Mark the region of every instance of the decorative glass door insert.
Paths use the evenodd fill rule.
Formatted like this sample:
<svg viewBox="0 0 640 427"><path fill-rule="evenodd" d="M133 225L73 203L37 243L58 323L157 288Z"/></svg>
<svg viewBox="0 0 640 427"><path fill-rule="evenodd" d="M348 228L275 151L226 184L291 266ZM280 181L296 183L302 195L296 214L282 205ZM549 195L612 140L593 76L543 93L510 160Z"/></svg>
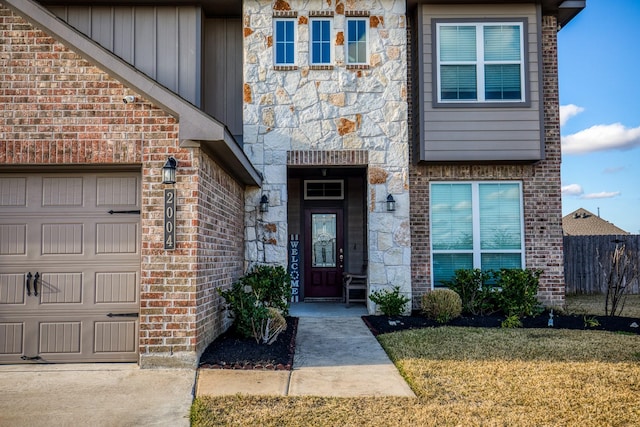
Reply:
<svg viewBox="0 0 640 427"><path fill-rule="evenodd" d="M337 230L336 226L337 220L337 215L333 213L327 214L319 214L317 213L312 215L312 267L318 267L335 268L337 263L336 252L336 244Z"/></svg>

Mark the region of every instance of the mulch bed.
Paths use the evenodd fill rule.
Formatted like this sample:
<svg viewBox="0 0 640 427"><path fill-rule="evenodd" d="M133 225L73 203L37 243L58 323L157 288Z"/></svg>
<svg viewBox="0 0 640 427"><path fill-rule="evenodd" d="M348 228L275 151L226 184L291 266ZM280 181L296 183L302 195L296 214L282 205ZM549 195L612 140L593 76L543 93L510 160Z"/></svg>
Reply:
<svg viewBox="0 0 640 427"><path fill-rule="evenodd" d="M254 338L240 338L230 330L219 337L207 347L200 360L200 368L218 369L265 370L292 370L298 317L286 317L288 327L278 338L272 345L257 344ZM505 317L498 315L460 317L444 324L428 319L417 312L410 316L389 317L385 316L362 316L363 320L374 335L412 329L443 326L443 325L456 326L499 328ZM586 316L587 319L594 319L600 322L598 326L590 327L586 326L584 316L554 314L554 328L559 329L600 330L636 334L640 334L640 328L632 324L640 325L640 319L624 317ZM548 328L549 313L544 313L541 316L522 318L523 328Z"/></svg>
<svg viewBox="0 0 640 427"><path fill-rule="evenodd" d="M291 370L293 365L293 359L295 348L295 339L298 322L298 317L286 317L287 327L271 345L258 344L254 338L245 338L237 336L232 329L221 335L212 343L207 348L201 357L199 367L213 369L269 370Z"/></svg>
<svg viewBox="0 0 640 427"><path fill-rule="evenodd" d="M499 328L506 316L496 315L459 317L446 323L441 323L428 319L419 313L415 313L411 316L399 316L395 317L379 316L362 316L364 321L374 335L412 329L442 326L460 326L494 328ZM590 316L586 316L586 319L596 319L600 325L591 327L585 325L585 316L571 315L560 315L554 314L553 321L553 328L560 329L596 330L640 334L640 319L624 317ZM548 328L549 314L545 312L539 316L521 318L523 328Z"/></svg>

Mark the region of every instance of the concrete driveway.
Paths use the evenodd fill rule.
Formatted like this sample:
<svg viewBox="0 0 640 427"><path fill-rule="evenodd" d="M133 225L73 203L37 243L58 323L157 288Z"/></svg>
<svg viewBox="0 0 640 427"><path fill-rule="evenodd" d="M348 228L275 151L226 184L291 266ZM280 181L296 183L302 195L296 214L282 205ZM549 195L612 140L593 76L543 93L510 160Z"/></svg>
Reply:
<svg viewBox="0 0 640 427"><path fill-rule="evenodd" d="M195 371L179 369L140 369L136 364L97 364L37 365L0 365L0 426L22 427L53 426L101 426L110 427L133 426L190 426L189 413L194 391Z"/></svg>

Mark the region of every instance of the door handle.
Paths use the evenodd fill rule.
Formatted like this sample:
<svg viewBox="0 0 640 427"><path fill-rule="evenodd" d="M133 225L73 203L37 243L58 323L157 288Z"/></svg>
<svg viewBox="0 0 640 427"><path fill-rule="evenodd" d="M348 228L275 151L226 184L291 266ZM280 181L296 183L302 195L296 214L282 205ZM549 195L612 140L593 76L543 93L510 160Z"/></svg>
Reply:
<svg viewBox="0 0 640 427"><path fill-rule="evenodd" d="M34 278L33 286L34 292L34 296L38 296L37 283L40 276L38 272L36 272Z"/></svg>
<svg viewBox="0 0 640 427"><path fill-rule="evenodd" d="M32 275L29 271L28 274L26 276L26 281L25 285L27 294L27 296L31 296L31 292L30 283L32 276Z"/></svg>

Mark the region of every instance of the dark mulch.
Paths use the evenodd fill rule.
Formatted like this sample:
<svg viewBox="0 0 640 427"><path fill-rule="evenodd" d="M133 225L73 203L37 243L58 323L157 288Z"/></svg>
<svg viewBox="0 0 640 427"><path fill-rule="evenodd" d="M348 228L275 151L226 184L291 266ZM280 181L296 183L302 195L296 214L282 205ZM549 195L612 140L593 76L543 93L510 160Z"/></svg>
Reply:
<svg viewBox="0 0 640 427"><path fill-rule="evenodd" d="M207 347L200 360L200 367L213 369L276 370L292 370L298 317L287 317L287 328L272 345L257 344L253 338L242 338L235 335L231 330L219 337ZM505 317L498 315L460 317L449 322L441 324L427 318L417 312L410 316L389 317L385 316L362 316L364 321L374 335L412 329L443 326L443 325L458 326L499 328ZM636 334L640 334L640 328L631 326L633 324L640 325L640 319L636 318L621 317L587 316L586 319L596 319L600 326L589 327L585 325L585 317L573 315L554 315L554 328L560 329L601 330ZM523 328L548 328L549 313L544 313L539 316L522 318Z"/></svg>
<svg viewBox="0 0 640 427"><path fill-rule="evenodd" d="M425 317L419 313L415 313L411 316L388 317L384 316L363 316L363 319L371 331L375 335L400 331L410 329L414 329L447 325L452 326L459 326L499 328L506 316L496 315L459 317L446 323L438 323ZM586 316L586 319L596 319L600 325L591 327L585 325L585 316L571 315L560 315L554 314L553 321L553 328L561 329L596 330L640 334L640 319L624 317ZM544 313L538 316L521 318L523 328L548 328L549 313ZM631 326L635 323L636 327Z"/></svg>
<svg viewBox="0 0 640 427"><path fill-rule="evenodd" d="M298 317L286 317L287 329L280 334L275 342L269 345L256 343L255 338L245 338L237 336L232 329L223 334L207 347L200 359L200 368L223 369L264 370L291 370L293 365L293 359L295 348L295 339L298 321Z"/></svg>

